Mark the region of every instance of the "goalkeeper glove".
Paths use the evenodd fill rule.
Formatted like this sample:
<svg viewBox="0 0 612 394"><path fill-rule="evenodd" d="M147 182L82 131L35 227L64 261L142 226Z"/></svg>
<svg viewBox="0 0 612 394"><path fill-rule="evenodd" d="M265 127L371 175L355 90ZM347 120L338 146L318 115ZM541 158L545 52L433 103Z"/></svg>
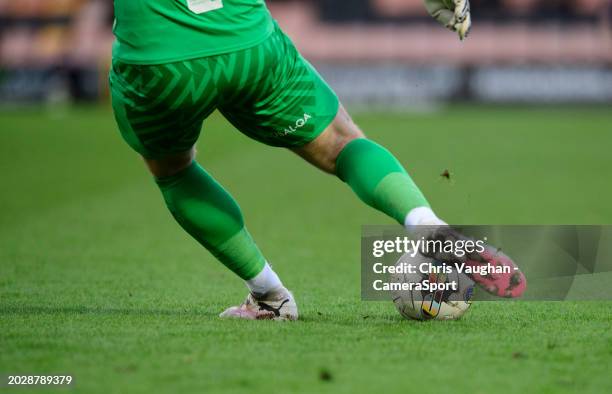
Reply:
<svg viewBox="0 0 612 394"><path fill-rule="evenodd" d="M471 27L470 5L469 0L424 0L425 6L430 15L439 22L451 30L458 33L460 40L462 40L467 37Z"/></svg>

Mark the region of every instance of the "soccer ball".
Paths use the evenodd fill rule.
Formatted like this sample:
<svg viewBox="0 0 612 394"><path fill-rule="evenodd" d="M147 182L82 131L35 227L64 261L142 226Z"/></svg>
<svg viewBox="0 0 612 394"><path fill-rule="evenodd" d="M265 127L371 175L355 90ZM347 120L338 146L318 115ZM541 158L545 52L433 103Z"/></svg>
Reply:
<svg viewBox="0 0 612 394"><path fill-rule="evenodd" d="M466 274L458 272L453 266L446 266L443 272L430 272L434 271L443 271L434 269L421 270L417 269L415 273L396 273L391 275L391 282L411 284L414 289L393 290L393 301L400 314L407 319L422 320L457 320L470 308L474 289L474 283ZM442 263L418 253L414 257L409 254L402 256L395 267L410 265L414 267L442 267ZM445 289L432 291L423 289L426 282L430 288L433 283Z"/></svg>

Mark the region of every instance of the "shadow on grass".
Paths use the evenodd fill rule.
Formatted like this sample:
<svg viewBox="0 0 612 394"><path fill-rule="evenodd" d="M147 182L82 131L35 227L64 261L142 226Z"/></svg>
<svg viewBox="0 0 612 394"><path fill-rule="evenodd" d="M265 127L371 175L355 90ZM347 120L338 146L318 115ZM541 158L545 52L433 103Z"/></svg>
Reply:
<svg viewBox="0 0 612 394"><path fill-rule="evenodd" d="M0 306L0 316L8 317L13 316L64 316L68 315L79 316L113 316L136 317L168 317L201 318L218 320L218 312L197 308L184 308L168 309L154 308L150 309L141 307L133 308L126 308L75 306L52 306L30 305L16 305L14 306ZM395 325L399 322L406 321L398 314L383 314L357 315L340 313L328 314L319 313L315 314L301 314L299 321L292 324L345 326L349 327L358 324L365 323L370 326L380 326ZM230 320L232 322L240 324L240 321Z"/></svg>
<svg viewBox="0 0 612 394"><path fill-rule="evenodd" d="M67 306L63 307L51 306L38 306L22 305L20 306L0 306L0 315L87 315L110 316L141 316L154 317L158 316L189 317L217 317L216 313L211 312L198 309L188 309L184 308L170 309L123 308L116 308L77 306Z"/></svg>

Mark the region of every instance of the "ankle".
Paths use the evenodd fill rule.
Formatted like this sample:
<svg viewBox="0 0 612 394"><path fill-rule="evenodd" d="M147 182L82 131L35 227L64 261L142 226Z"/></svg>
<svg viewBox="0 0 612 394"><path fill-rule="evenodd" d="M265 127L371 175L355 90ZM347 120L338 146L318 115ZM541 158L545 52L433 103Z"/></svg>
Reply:
<svg viewBox="0 0 612 394"><path fill-rule="evenodd" d="M251 279L244 281L249 290L254 296L256 298L264 297L271 293L284 289L283 285L278 276L272 269L270 265L266 262L261 272Z"/></svg>

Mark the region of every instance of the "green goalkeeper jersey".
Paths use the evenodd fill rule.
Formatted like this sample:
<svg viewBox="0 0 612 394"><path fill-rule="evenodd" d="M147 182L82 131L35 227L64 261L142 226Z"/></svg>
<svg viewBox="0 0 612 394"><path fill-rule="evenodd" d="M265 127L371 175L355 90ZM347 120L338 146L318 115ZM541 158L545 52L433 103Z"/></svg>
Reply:
<svg viewBox="0 0 612 394"><path fill-rule="evenodd" d="M114 32L116 37L113 49L113 58L129 64L160 64L220 54L244 49L256 45L266 39L274 30L273 20L263 0L114 0L115 16Z"/></svg>

